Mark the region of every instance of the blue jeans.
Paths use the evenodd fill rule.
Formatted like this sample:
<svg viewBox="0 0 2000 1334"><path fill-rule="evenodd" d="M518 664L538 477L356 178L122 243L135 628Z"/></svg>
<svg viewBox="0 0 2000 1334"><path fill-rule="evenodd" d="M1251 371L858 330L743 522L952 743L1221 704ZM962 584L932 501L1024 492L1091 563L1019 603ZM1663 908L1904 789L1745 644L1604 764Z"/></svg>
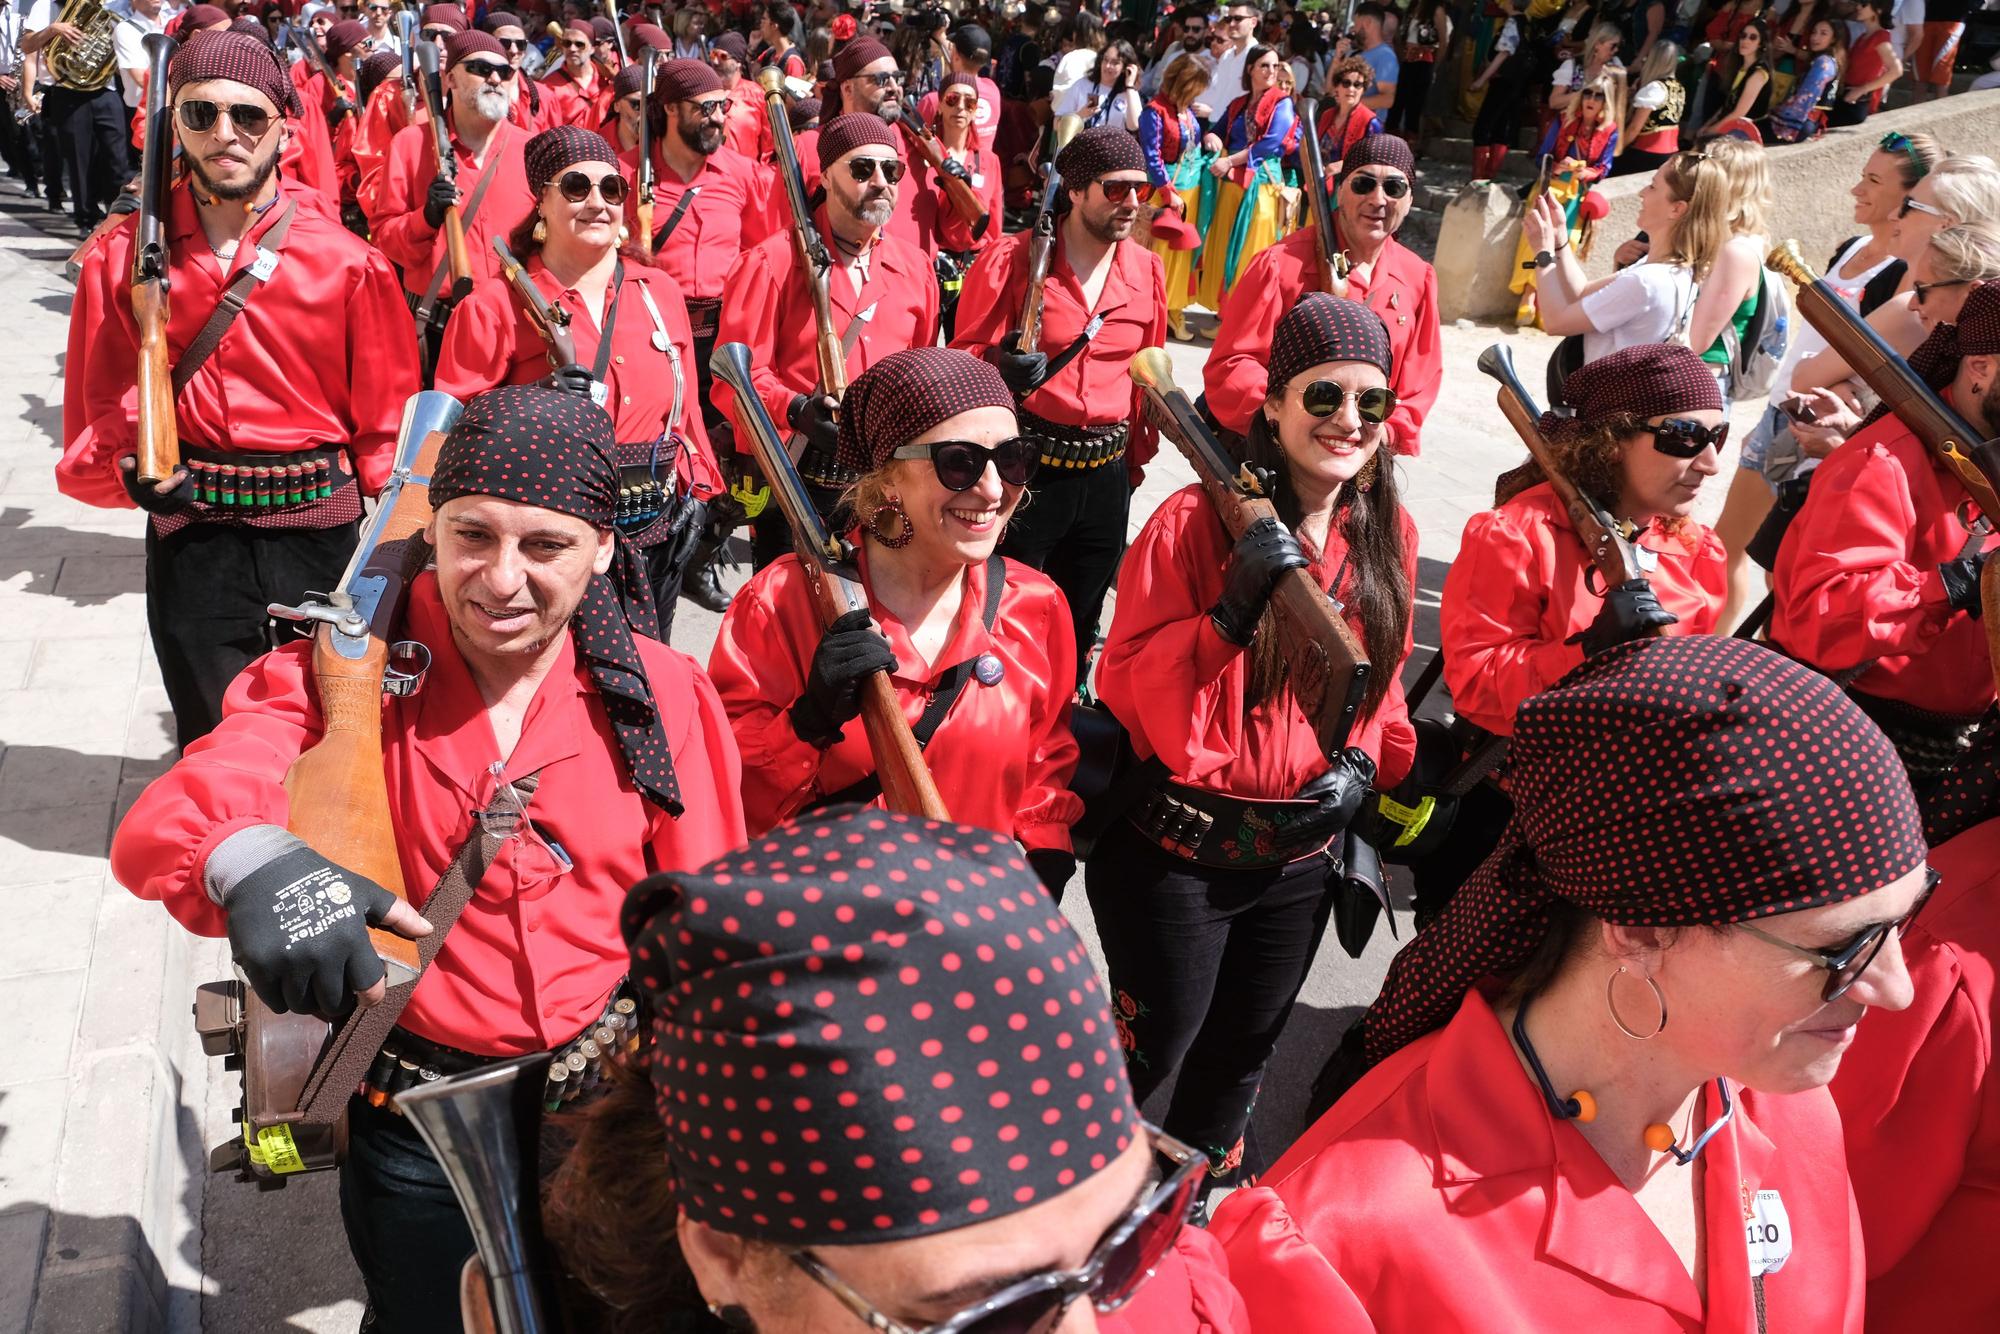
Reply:
<svg viewBox="0 0 2000 1334"><path fill-rule="evenodd" d="M347 1156L340 1170L341 1209L351 1251L366 1284L372 1320L370 1334L435 1334L460 1330L459 1276L465 1259L474 1252L474 1240L443 1170L409 1120L357 1097L349 1101L350 1138Z"/></svg>

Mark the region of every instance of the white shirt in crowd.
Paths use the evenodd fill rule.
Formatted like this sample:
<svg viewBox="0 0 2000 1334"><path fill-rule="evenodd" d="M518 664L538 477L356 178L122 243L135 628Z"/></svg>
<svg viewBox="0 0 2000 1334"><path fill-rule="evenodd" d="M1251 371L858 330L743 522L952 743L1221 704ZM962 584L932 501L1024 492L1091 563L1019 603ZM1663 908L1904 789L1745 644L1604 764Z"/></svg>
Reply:
<svg viewBox="0 0 2000 1334"><path fill-rule="evenodd" d="M1087 79L1097 62L1098 53L1084 47L1080 47L1048 62L1054 72L1052 87L1052 102L1060 102L1072 86L1078 82Z"/></svg>
<svg viewBox="0 0 2000 1334"><path fill-rule="evenodd" d="M1592 362L1631 345L1683 341L1696 290L1690 267L1655 263L1647 260L1621 271L1602 287L1582 298L1581 308L1594 330L1583 334L1584 362Z"/></svg>
<svg viewBox="0 0 2000 1334"><path fill-rule="evenodd" d="M106 0L105 11L121 16L113 31L116 64L120 71L143 71L148 65L143 46L144 35L165 32L168 24L179 15L183 7L175 4L162 3L152 18L137 11L131 0ZM126 106L136 109L143 104L143 90L137 77L125 74L121 79Z"/></svg>
<svg viewBox="0 0 2000 1334"><path fill-rule="evenodd" d="M1122 128L1127 126L1126 109L1128 102L1140 101L1135 91L1126 89L1114 90L1098 84L1086 77L1071 84L1067 90L1056 98L1052 106L1052 114L1057 117L1068 115L1086 116L1085 108L1095 99L1098 104L1096 111L1087 114L1085 129L1108 125Z"/></svg>
<svg viewBox="0 0 2000 1334"><path fill-rule="evenodd" d="M1216 59L1209 88L1200 100L1211 108L1213 116L1221 116L1229 105L1246 92L1243 76L1248 54L1255 43L1247 43L1240 49L1228 48Z"/></svg>

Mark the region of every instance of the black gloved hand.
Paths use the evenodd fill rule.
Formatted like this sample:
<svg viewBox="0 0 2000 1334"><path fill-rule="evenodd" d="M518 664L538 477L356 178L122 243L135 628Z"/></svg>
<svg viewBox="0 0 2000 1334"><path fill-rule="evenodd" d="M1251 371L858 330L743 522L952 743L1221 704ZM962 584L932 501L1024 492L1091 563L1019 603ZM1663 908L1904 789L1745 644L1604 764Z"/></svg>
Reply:
<svg viewBox="0 0 2000 1334"><path fill-rule="evenodd" d="M544 387L590 399L596 381L588 369L576 363L569 363L554 371L540 382Z"/></svg>
<svg viewBox="0 0 2000 1334"><path fill-rule="evenodd" d="M1938 568L1945 590L1948 605L1954 610L1967 612L1975 619L1981 618L1982 610L1980 580L1987 553L1983 552L1941 563Z"/></svg>
<svg viewBox="0 0 2000 1334"><path fill-rule="evenodd" d="M942 163L940 169L944 175L954 177L969 186L974 184L971 173L963 163L955 159L947 158Z"/></svg>
<svg viewBox="0 0 2000 1334"><path fill-rule="evenodd" d="M800 395L795 397L787 413L788 423L794 431L813 445L825 451L837 448L838 433L837 416L838 402L828 395Z"/></svg>
<svg viewBox="0 0 2000 1334"><path fill-rule="evenodd" d="M1010 390L1017 396L1024 396L1038 387L1047 376L1048 358L1042 351L1020 351L1021 332L1015 331L984 351L983 357L998 370Z"/></svg>
<svg viewBox="0 0 2000 1334"><path fill-rule="evenodd" d="M1639 577L1610 590L1606 595L1602 607L1590 626L1569 638L1566 643L1582 645L1587 656L1593 656L1624 643L1643 637L1652 629L1677 623L1679 617L1663 609L1647 580Z"/></svg>
<svg viewBox="0 0 2000 1334"><path fill-rule="evenodd" d="M423 209L423 216L428 227L434 230L442 227L447 211L459 200L455 182L442 176L433 179L428 189Z"/></svg>
<svg viewBox="0 0 2000 1334"><path fill-rule="evenodd" d="M135 460L121 460L119 467L121 481L128 496L138 508L149 513L164 516L182 513L195 505L196 491L191 474L185 468L176 468L172 476L173 485L163 493L155 488L154 484L141 481L138 475Z"/></svg>
<svg viewBox="0 0 2000 1334"><path fill-rule="evenodd" d="M1348 746L1328 770L1301 790L1299 798L1317 801L1315 810L1288 824L1279 832L1275 841L1281 847L1309 846L1324 843L1348 827L1360 810L1376 777L1376 765L1367 752Z"/></svg>
<svg viewBox="0 0 2000 1334"><path fill-rule="evenodd" d="M829 627L815 650L802 694L789 711L794 730L801 739L823 750L837 742L846 723L859 715L860 682L876 671L894 671L897 663L889 644L872 625L868 611L864 609L846 612Z"/></svg>
<svg viewBox="0 0 2000 1334"><path fill-rule="evenodd" d="M1076 871L1077 859L1072 853L1056 849L1028 849L1026 857L1050 897L1060 906L1066 885Z"/></svg>
<svg viewBox="0 0 2000 1334"><path fill-rule="evenodd" d="M1225 576L1224 590L1209 614L1216 631L1228 642L1241 646L1249 646L1277 579L1285 572L1310 564L1294 536L1274 518L1268 516L1254 524L1236 541Z"/></svg>
<svg viewBox="0 0 2000 1334"><path fill-rule="evenodd" d="M272 826L255 826L228 837L210 856L205 878L227 914L227 932L234 959L263 1003L277 1011L337 1015L351 1006L355 995L383 980L386 969L367 936L367 926L379 923L398 901L388 890L326 859L294 836Z"/></svg>

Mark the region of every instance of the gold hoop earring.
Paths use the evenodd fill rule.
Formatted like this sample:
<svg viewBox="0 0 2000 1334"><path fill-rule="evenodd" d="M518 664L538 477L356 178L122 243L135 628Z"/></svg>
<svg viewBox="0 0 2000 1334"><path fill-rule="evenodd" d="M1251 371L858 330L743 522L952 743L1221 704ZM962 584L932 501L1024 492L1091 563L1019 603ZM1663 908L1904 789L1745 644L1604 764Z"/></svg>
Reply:
<svg viewBox="0 0 2000 1334"><path fill-rule="evenodd" d="M1614 993L1616 979L1629 971L1624 965L1620 965L1607 979L1606 998L1607 1009L1614 1024L1625 1036L1636 1041L1646 1041L1659 1036L1666 1026L1668 1016L1666 998L1655 980L1648 975L1638 974L1651 990L1659 1011L1658 1022L1652 1031L1647 1033L1636 1032L1625 1023L1617 1010Z"/></svg>
<svg viewBox="0 0 2000 1334"><path fill-rule="evenodd" d="M531 239L537 243L544 243L547 239L548 233L545 219L538 214L535 222L531 231Z"/></svg>

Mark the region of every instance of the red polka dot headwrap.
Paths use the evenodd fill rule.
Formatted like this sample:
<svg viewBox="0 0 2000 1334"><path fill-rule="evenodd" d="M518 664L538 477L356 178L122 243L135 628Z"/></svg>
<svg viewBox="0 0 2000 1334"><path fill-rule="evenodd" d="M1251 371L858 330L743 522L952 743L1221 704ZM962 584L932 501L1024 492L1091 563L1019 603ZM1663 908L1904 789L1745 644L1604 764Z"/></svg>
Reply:
<svg viewBox="0 0 2000 1334"><path fill-rule="evenodd" d="M548 185L570 167L583 162L597 162L617 167L617 153L606 139L597 132L574 125L560 125L544 130L533 137L524 148L524 171L532 194L539 196Z"/></svg>
<svg viewBox="0 0 2000 1334"><path fill-rule="evenodd" d="M1085 949L1008 836L851 805L809 814L692 873L665 872L636 886L622 913L634 979L650 997L654 1016L648 1061L679 1203L692 1218L724 1232L794 1246L865 1243L941 1233L1047 1202L1104 1168L1143 1133L1103 988Z"/></svg>
<svg viewBox="0 0 2000 1334"><path fill-rule="evenodd" d="M1699 356L1683 344L1639 344L1626 347L1577 368L1563 382L1562 397L1576 415L1565 417L1545 412L1539 424L1545 437L1554 442L1614 415L1627 414L1644 419L1671 413L1724 409L1717 378Z"/></svg>
<svg viewBox="0 0 2000 1334"><path fill-rule="evenodd" d="M173 53L168 66L168 91L176 93L187 84L215 80L228 80L248 86L263 94L282 114L300 115L300 104L294 86L267 40L225 30L202 29L191 34Z"/></svg>
<svg viewBox="0 0 2000 1334"><path fill-rule="evenodd" d="M1121 126L1104 126L1079 132L1062 150L1055 160L1055 168L1066 190L1083 190L1103 176L1116 171L1146 172L1145 158L1136 138Z"/></svg>
<svg viewBox="0 0 2000 1334"><path fill-rule="evenodd" d="M1989 280L1973 285L1969 290L1956 323L1937 325L1926 339L1908 358L1908 364L1933 390L1941 390L1952 383L1962 356L2000 354L2000 280ZM1881 405L1869 418L1870 423L1890 411L1887 405Z"/></svg>
<svg viewBox="0 0 2000 1334"><path fill-rule="evenodd" d="M472 397L443 442L428 491L434 509L467 494L493 496L572 515L600 529L613 529L620 494L611 417L588 399L536 385L498 387ZM633 633L660 638L655 607L640 557L620 535L609 576L593 576L571 624L576 650L603 702L638 791L676 818L683 811L669 741Z"/></svg>
<svg viewBox="0 0 2000 1334"><path fill-rule="evenodd" d="M1392 371L1393 357L1387 329L1380 316L1361 302L1314 291L1303 295L1278 322L1271 341L1269 381L1274 390L1287 384L1300 373L1328 362L1357 361L1376 365L1387 374Z"/></svg>
<svg viewBox="0 0 2000 1334"><path fill-rule="evenodd" d="M1551 903L1560 898L1620 926L1681 927L1742 922L1850 899L1883 887L1919 867L1928 851L1904 767L1884 735L1829 678L1767 649L1733 637L1675 636L1641 640L1588 659L1553 687L1521 704L1510 752L1510 786L1516 809L1499 844L1436 922L1397 954L1363 1029L1370 1064L1446 1023L1471 988L1486 976L1509 974L1527 962L1547 932Z"/></svg>
<svg viewBox="0 0 2000 1334"><path fill-rule="evenodd" d="M854 379L843 398L839 420L837 466L864 472L883 466L895 450L952 417L980 407L1016 408L1015 400L997 370L987 362L962 351L937 347L925 347L889 353Z"/></svg>

